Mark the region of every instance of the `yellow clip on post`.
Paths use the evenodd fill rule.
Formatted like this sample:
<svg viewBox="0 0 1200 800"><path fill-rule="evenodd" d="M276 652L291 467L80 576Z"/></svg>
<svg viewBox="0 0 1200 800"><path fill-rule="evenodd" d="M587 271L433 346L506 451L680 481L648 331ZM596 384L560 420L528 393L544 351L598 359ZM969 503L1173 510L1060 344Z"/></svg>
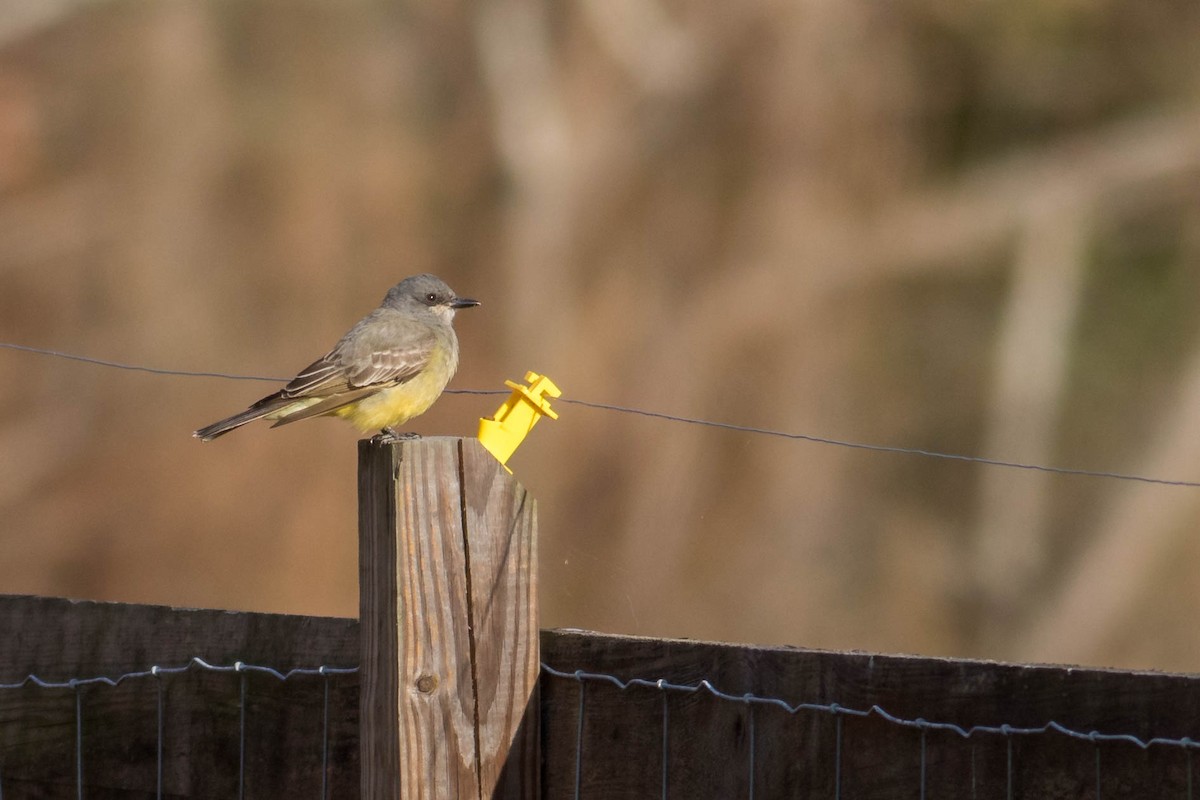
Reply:
<svg viewBox="0 0 1200 800"><path fill-rule="evenodd" d="M561 396L561 390L547 377L529 371L524 378L530 384L526 386L508 380L505 385L513 389L513 393L490 419L480 419L478 438L485 448L504 465L542 416L558 419L558 414L550 408L549 399Z"/></svg>

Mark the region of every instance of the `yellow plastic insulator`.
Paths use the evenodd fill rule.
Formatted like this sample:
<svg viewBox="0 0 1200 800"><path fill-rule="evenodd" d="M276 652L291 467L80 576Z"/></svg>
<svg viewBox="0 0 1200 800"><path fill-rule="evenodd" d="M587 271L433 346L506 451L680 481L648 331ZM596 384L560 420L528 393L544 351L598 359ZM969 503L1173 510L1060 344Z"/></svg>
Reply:
<svg viewBox="0 0 1200 800"><path fill-rule="evenodd" d="M549 398L558 398L562 392L548 377L527 371L525 378L529 385L525 386L512 381L506 381L506 385L514 390L512 394L490 419L480 419L478 438L485 448L494 455L501 464L505 464L541 417L546 416L557 420L558 414L550 408Z"/></svg>

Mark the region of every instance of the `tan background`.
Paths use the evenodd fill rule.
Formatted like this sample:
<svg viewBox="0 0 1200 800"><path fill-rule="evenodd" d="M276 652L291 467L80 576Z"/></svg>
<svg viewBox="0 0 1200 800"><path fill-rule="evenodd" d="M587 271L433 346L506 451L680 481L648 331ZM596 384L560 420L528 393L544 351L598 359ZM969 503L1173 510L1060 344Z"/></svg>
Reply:
<svg viewBox="0 0 1200 800"><path fill-rule="evenodd" d="M289 375L318 355L404 275L432 270L485 305L458 317L464 356L456 387L494 388L532 368L549 374L573 397L824 436L1190 480L1200 479L1200 11L1194 0L684 2L680 0L499 1L495 3L151 2L0 2L0 339L160 367ZM879 650L1200 670L1199 490L1017 471L794 442L564 406L516 455L512 466L541 503L543 623L621 632ZM261 425L205 446L187 434L270 391L270 385L144 375L0 350L0 591L321 614L356 614L355 432L326 420L269 432ZM470 435L496 399L448 396L414 428L426 434Z"/></svg>

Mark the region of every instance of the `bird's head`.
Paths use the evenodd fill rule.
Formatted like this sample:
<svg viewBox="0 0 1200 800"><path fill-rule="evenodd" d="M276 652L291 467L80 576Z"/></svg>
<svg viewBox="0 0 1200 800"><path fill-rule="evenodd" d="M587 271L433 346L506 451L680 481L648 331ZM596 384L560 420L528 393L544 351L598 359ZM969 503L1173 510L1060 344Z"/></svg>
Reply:
<svg viewBox="0 0 1200 800"><path fill-rule="evenodd" d="M456 310L480 305L480 301L457 296L445 282L431 274L422 274L407 278L390 289L382 305L400 310L417 311L430 311L448 323L452 320Z"/></svg>

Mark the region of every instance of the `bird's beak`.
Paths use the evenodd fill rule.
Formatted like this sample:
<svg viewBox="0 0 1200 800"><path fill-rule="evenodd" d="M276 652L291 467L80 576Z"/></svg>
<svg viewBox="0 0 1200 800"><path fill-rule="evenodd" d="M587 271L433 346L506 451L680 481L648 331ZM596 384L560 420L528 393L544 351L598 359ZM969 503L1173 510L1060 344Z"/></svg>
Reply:
<svg viewBox="0 0 1200 800"><path fill-rule="evenodd" d="M478 306L482 304L476 300L467 298L457 297L450 303L451 308L456 309Z"/></svg>

